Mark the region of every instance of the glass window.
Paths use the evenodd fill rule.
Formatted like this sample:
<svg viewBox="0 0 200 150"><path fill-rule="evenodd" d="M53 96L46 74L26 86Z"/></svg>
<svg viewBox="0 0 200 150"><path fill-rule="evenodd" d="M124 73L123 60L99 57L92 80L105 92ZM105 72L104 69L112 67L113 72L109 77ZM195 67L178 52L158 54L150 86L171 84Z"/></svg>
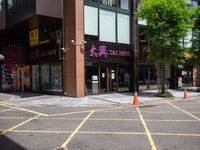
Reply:
<svg viewBox="0 0 200 150"><path fill-rule="evenodd" d="M37 92L39 91L39 66L37 65L32 65L32 91Z"/></svg>
<svg viewBox="0 0 200 150"><path fill-rule="evenodd" d="M61 65L54 64L56 65L51 65L51 91L62 92L62 69Z"/></svg>
<svg viewBox="0 0 200 150"><path fill-rule="evenodd" d="M122 14L118 14L118 25L117 23L118 29L118 43L122 43L129 44L130 42L130 17L127 15Z"/></svg>
<svg viewBox="0 0 200 150"><path fill-rule="evenodd" d="M24 0L7 0L8 8L9 9L13 7L17 4L21 2L22 1Z"/></svg>
<svg viewBox="0 0 200 150"><path fill-rule="evenodd" d="M122 92L129 91L130 77L130 73L129 69L130 71L129 67L121 66L119 66L118 77L119 91L120 92Z"/></svg>
<svg viewBox="0 0 200 150"><path fill-rule="evenodd" d="M119 7L122 9L129 10L129 0L119 0Z"/></svg>
<svg viewBox="0 0 200 150"><path fill-rule="evenodd" d="M115 12L103 10L100 10L100 41L115 42L116 42L116 17Z"/></svg>
<svg viewBox="0 0 200 150"><path fill-rule="evenodd" d="M50 87L50 78L49 65L41 65L41 90L44 91L49 91Z"/></svg>
<svg viewBox="0 0 200 150"><path fill-rule="evenodd" d="M85 34L90 35L92 35L97 36L98 34L98 9L94 7L84 6L84 30Z"/></svg>
<svg viewBox="0 0 200 150"><path fill-rule="evenodd" d="M4 10L3 9L3 0L0 0L0 11Z"/></svg>
<svg viewBox="0 0 200 150"><path fill-rule="evenodd" d="M116 0L100 0L100 3L104 5L111 6L116 6Z"/></svg>

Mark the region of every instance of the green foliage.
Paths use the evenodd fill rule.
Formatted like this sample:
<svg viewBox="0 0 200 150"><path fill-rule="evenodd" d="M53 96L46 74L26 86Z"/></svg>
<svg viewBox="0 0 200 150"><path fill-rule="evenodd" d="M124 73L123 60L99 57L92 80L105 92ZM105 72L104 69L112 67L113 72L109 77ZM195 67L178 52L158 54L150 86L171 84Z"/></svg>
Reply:
<svg viewBox="0 0 200 150"><path fill-rule="evenodd" d="M199 6L197 7L196 7L193 17L194 24L193 29L193 36L192 43L193 55L195 62L200 64L200 6Z"/></svg>
<svg viewBox="0 0 200 150"><path fill-rule="evenodd" d="M164 93L156 93L155 96L160 97L166 98L170 98L174 97L172 93L168 92Z"/></svg>
<svg viewBox="0 0 200 150"><path fill-rule="evenodd" d="M185 0L143 0L138 10L137 16L140 18L148 20L147 21L147 28L149 43L148 47L146 47L146 49L148 53L148 59L151 60L155 60L159 63L171 63L169 64L183 63L184 61L184 55L185 53L183 47L181 38L185 37L185 36L189 28L191 28L192 23L190 19L191 15L190 9L187 7L186 2Z"/></svg>

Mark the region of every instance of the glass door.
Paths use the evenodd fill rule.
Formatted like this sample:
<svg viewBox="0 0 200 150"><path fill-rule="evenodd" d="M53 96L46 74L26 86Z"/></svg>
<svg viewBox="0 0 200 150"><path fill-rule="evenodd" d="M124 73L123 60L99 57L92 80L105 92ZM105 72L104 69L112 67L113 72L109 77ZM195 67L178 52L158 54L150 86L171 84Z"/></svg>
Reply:
<svg viewBox="0 0 200 150"><path fill-rule="evenodd" d="M118 84L117 81L118 81L117 78L117 66L111 66L107 67L109 68L109 92L117 92L118 87L117 89Z"/></svg>

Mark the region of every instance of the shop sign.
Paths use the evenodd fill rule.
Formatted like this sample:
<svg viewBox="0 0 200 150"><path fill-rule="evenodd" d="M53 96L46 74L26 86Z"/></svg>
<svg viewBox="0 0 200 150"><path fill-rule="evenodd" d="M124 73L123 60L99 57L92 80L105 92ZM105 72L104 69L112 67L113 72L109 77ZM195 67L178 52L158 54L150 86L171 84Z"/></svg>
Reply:
<svg viewBox="0 0 200 150"><path fill-rule="evenodd" d="M39 30L37 29L35 29L31 31L30 32L29 34L30 46L34 46L39 44Z"/></svg>
<svg viewBox="0 0 200 150"><path fill-rule="evenodd" d="M130 55L130 51L126 51L114 50L109 50L108 51L107 46L103 45L99 46L99 49L97 49L93 44L92 47L90 50L90 56L93 57L104 57L106 58L108 56L116 56L129 57Z"/></svg>
<svg viewBox="0 0 200 150"><path fill-rule="evenodd" d="M46 58L52 56L56 56L57 54L57 50L56 49L48 50L43 50L35 49L31 51L31 60L34 61L39 60L43 58Z"/></svg>
<svg viewBox="0 0 200 150"><path fill-rule="evenodd" d="M7 51L6 59L4 59L8 62L16 62L17 60L17 49L15 48L8 48Z"/></svg>

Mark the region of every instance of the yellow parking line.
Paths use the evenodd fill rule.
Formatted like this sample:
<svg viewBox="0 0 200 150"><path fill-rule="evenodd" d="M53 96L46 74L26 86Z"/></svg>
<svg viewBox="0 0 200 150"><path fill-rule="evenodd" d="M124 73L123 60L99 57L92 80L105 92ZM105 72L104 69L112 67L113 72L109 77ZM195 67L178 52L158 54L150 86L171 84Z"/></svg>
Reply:
<svg viewBox="0 0 200 150"><path fill-rule="evenodd" d="M200 134L189 134L175 133L152 133L152 135L156 135L169 136L189 136L200 137Z"/></svg>
<svg viewBox="0 0 200 150"><path fill-rule="evenodd" d="M170 103L168 103L168 104L177 109L183 112L196 119L199 121L200 121L200 119L197 117L186 111L182 109L177 106L174 105Z"/></svg>
<svg viewBox="0 0 200 150"><path fill-rule="evenodd" d="M46 131L32 130L13 130L10 132L24 133L50 133L63 134L71 133L74 131Z"/></svg>
<svg viewBox="0 0 200 150"><path fill-rule="evenodd" d="M0 117L0 119L27 119L29 118L23 117Z"/></svg>
<svg viewBox="0 0 200 150"><path fill-rule="evenodd" d="M79 114L83 113L87 113L93 111L99 112L97 111L101 112L100 111L112 110L115 110L124 108L126 107L113 107L115 108L111 107L113 108L99 109L94 109L82 111L72 112L62 113L47 115L50 117L58 116L67 115Z"/></svg>
<svg viewBox="0 0 200 150"><path fill-rule="evenodd" d="M38 115L36 116L31 118L13 127L6 130L1 133L0 132L0 136L6 134L6 133L11 131L17 128L18 127L19 127L25 124L26 123L27 123L40 116L42 115Z"/></svg>
<svg viewBox="0 0 200 150"><path fill-rule="evenodd" d="M145 119L146 122L199 122L196 120L157 120Z"/></svg>
<svg viewBox="0 0 200 150"><path fill-rule="evenodd" d="M88 110L84 111L80 111L74 112L60 113L56 114L48 115L50 117L60 116L67 115L79 114L83 113L87 113L92 111L94 110Z"/></svg>
<svg viewBox="0 0 200 150"><path fill-rule="evenodd" d="M83 131L76 133L79 134L100 134L115 135L146 135L146 133L144 132L103 132L87 131ZM35 130L12 130L9 132L22 133L45 133L49 134L47 133L53 134L51 133L60 134L69 134L74 132L72 131L48 131L44 130L46 131L39 130L41 131ZM200 134L193 134L177 133L151 133L151 135L169 136L187 136L196 137L200 137ZM4 131L6 130L1 130L0 128L0 131Z"/></svg>
<svg viewBox="0 0 200 150"><path fill-rule="evenodd" d="M18 107L6 105L6 104L1 103L0 105L11 108L20 110L32 113L37 114L43 116L49 116L46 114L38 112L28 109Z"/></svg>
<svg viewBox="0 0 200 150"><path fill-rule="evenodd" d="M74 131L69 137L62 145L61 147L66 148L67 146L67 145L78 132L80 129L88 119L95 111L93 111L89 113L85 118Z"/></svg>
<svg viewBox="0 0 200 150"><path fill-rule="evenodd" d="M147 124L146 124L144 119L138 107L135 109L137 110L142 123L144 127L148 138L151 146L152 148L152 150L156 150L157 149L152 137L150 131L147 126Z"/></svg>
<svg viewBox="0 0 200 150"><path fill-rule="evenodd" d="M0 111L0 114L4 112L6 112L12 110L12 108L7 109L2 111Z"/></svg>

